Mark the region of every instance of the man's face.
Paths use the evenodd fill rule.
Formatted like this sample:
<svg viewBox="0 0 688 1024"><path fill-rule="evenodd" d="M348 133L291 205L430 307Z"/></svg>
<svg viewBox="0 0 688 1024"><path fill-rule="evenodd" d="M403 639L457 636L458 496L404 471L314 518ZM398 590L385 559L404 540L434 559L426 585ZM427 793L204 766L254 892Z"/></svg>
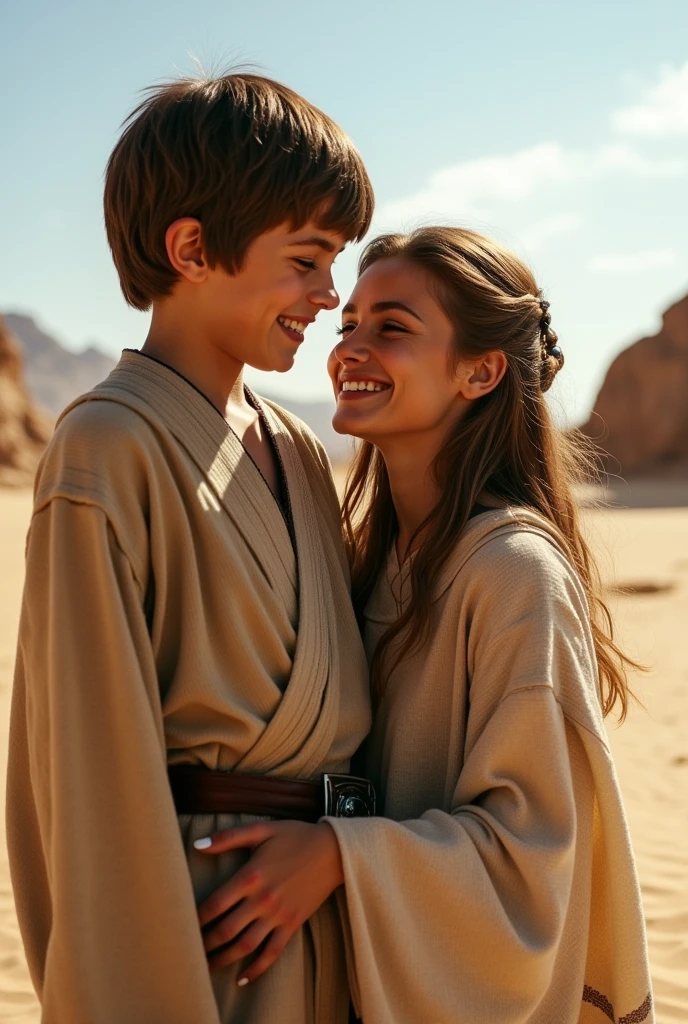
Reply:
<svg viewBox="0 0 688 1024"><path fill-rule="evenodd" d="M336 232L323 230L311 222L295 231L286 223L260 235L248 246L241 270L232 276L219 266L208 272L203 291L203 317L210 342L238 361L261 370L283 372L291 368L307 327L322 309L334 309L340 303L331 274L333 261L345 246L346 240Z"/></svg>

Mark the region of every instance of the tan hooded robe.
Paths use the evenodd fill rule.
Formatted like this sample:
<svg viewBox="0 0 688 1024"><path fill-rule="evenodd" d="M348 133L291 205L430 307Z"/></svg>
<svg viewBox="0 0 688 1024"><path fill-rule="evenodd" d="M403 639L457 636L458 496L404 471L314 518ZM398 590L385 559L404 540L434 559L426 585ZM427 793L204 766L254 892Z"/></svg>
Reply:
<svg viewBox="0 0 688 1024"><path fill-rule="evenodd" d="M628 830L601 714L596 661L584 591L546 520L525 510L488 512L473 519L445 565L434 598L430 633L421 650L392 671L367 744L367 774L377 786L382 818L330 821L338 837L344 865L352 994L365 1024L631 1024L653 1021L642 909ZM405 600L394 555L366 611L366 645L369 655Z"/></svg>
<svg viewBox="0 0 688 1024"><path fill-rule="evenodd" d="M209 975L195 907L244 862L244 853L210 857L192 850L193 840L248 817L176 816L167 780L167 763L193 763L241 772L309 779L324 771L344 771L371 724L365 658L350 602L334 487L323 450L305 426L275 406L263 402L288 487L295 548L286 521L263 478L228 425L204 397L172 370L135 352L126 352L109 378L64 413L37 476L34 513L27 542L27 574L20 631L11 726L7 808L10 860L19 921L45 1024L336 1024L346 1021L349 1004L342 942L336 911L329 903L292 939L280 961L260 980L240 990L236 985L240 965Z"/></svg>

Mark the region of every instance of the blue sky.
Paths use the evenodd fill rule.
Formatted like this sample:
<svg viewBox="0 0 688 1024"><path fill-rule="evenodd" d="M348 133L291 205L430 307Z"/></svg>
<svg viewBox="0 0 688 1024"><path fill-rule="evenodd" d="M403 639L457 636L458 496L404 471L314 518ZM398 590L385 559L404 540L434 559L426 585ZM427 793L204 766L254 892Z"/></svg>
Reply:
<svg viewBox="0 0 688 1024"><path fill-rule="evenodd" d="M101 229L102 172L122 120L137 101L137 91L154 80L193 71L192 53L207 67L248 60L298 90L337 119L358 143L375 185L378 207L374 230L408 228L430 220L467 224L498 236L530 261L552 304L551 313L568 362L553 392L553 402L570 421L585 416L611 358L633 338L656 331L661 310L688 291L688 4L683 0L581 0L577 3L500 0L482 4L451 0L340 3L207 1L196 7L178 0L122 0L116 4L23 2L2 7L0 34L6 43L0 70L3 158L0 162L0 310L28 312L70 348L94 342L114 354L144 340L148 316L126 309ZM324 360L334 340L335 314L312 327L294 370L284 376L251 375L252 381L274 392L305 399L329 393ZM355 279L355 252L347 252L336 261L337 284L344 299Z"/></svg>

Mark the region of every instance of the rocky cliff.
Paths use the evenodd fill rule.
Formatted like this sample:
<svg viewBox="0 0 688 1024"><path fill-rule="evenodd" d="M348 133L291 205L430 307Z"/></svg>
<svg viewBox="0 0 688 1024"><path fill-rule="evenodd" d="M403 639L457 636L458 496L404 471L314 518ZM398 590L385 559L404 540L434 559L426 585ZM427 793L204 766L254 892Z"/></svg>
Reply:
<svg viewBox="0 0 688 1024"><path fill-rule="evenodd" d="M31 317L6 312L5 319L6 325L19 341L23 351L27 384L32 395L40 405L55 415L59 414L73 399L90 390L107 376L115 364L115 360L93 346L79 352L73 352L62 347L56 340L39 328Z"/></svg>
<svg viewBox="0 0 688 1024"><path fill-rule="evenodd" d="M52 420L34 404L26 385L19 344L0 317L0 485L22 486L31 484L37 464L52 430Z"/></svg>
<svg viewBox="0 0 688 1024"><path fill-rule="evenodd" d="M688 295L667 310L663 317L661 330L654 336L641 339L620 353L609 369L589 420L582 428L583 432L594 439L609 456L608 469L626 476L651 476L676 477L688 474Z"/></svg>

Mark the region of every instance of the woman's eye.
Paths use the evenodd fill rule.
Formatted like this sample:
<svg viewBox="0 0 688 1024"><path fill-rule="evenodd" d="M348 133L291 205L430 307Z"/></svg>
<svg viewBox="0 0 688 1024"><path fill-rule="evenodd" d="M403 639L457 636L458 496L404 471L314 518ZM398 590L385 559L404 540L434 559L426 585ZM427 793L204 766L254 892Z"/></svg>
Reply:
<svg viewBox="0 0 688 1024"><path fill-rule="evenodd" d="M407 329L405 327L398 323L390 321L385 321L381 326L380 331L387 331L402 332L407 333Z"/></svg>
<svg viewBox="0 0 688 1024"><path fill-rule="evenodd" d="M340 336L344 335L351 332L355 327L356 325L352 323L347 323L340 326L335 326L335 333Z"/></svg>

